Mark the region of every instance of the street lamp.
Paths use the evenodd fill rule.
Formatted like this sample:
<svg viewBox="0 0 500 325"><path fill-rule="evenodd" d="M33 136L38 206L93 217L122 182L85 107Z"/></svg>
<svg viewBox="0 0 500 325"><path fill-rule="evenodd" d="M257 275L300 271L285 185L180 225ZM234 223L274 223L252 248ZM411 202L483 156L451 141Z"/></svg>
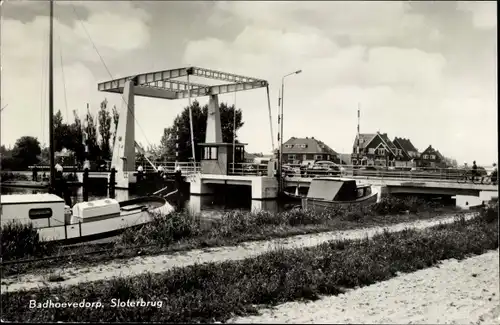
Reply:
<svg viewBox="0 0 500 325"><path fill-rule="evenodd" d="M279 163L278 167L279 183L279 192L281 193L283 189L282 171L283 159L283 153L282 155L283 147L283 116L284 88L284 81L286 77L293 75L298 74L302 72L302 70L298 70L293 72L292 72L283 76L282 78L281 89L281 111L279 120L280 122L280 134L279 139L280 143L279 152Z"/></svg>

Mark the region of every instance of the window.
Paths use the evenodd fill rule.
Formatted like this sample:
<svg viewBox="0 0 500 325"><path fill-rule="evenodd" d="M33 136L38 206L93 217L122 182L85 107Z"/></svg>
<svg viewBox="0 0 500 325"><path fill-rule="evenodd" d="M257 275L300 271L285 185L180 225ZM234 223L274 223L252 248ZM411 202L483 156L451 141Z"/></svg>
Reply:
<svg viewBox="0 0 500 325"><path fill-rule="evenodd" d="M385 153L385 149L383 148L378 148L377 151L378 155L384 155Z"/></svg>
<svg viewBox="0 0 500 325"><path fill-rule="evenodd" d="M423 159L429 159L429 155L425 154L423 155Z"/></svg>
<svg viewBox="0 0 500 325"><path fill-rule="evenodd" d="M369 148L368 151L369 154L374 154L375 152L375 148Z"/></svg>
<svg viewBox="0 0 500 325"><path fill-rule="evenodd" d="M51 208L37 208L33 209L30 209L29 212L29 218L32 219L46 219L52 217L52 213L53 213Z"/></svg>
<svg viewBox="0 0 500 325"><path fill-rule="evenodd" d="M434 160L435 158L436 160L436 155L432 154L431 156L430 154L430 159Z"/></svg>
<svg viewBox="0 0 500 325"><path fill-rule="evenodd" d="M235 162L240 162L244 161L244 151L243 147L236 147L235 150Z"/></svg>
<svg viewBox="0 0 500 325"><path fill-rule="evenodd" d="M330 155L327 155L327 160L330 160Z"/></svg>
<svg viewBox="0 0 500 325"><path fill-rule="evenodd" d="M207 146L208 147L204 147L203 158L205 160L217 160L218 158L218 149L217 147L213 147Z"/></svg>
<svg viewBox="0 0 500 325"><path fill-rule="evenodd" d="M296 155L292 154L291 154L289 155L288 156L288 160L295 160L296 159Z"/></svg>
<svg viewBox="0 0 500 325"><path fill-rule="evenodd" d="M323 158L323 156L321 155L315 155L315 158L313 159L318 160L322 160Z"/></svg>
<svg viewBox="0 0 500 325"><path fill-rule="evenodd" d="M307 146L306 144L300 144L299 147L300 148L304 149L308 147Z"/></svg>
<svg viewBox="0 0 500 325"><path fill-rule="evenodd" d="M287 144L283 145L286 146L284 147L289 149L293 147L293 145Z"/></svg>
<svg viewBox="0 0 500 325"><path fill-rule="evenodd" d="M397 154L398 156L402 156L402 149L397 149Z"/></svg>

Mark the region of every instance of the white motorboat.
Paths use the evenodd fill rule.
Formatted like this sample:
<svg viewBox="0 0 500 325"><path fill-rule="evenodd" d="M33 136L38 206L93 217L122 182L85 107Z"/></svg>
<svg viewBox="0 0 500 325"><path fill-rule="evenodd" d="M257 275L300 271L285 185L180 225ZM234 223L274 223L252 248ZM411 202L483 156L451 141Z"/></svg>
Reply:
<svg viewBox="0 0 500 325"><path fill-rule="evenodd" d="M2 227L9 222L16 221L23 224L32 223L37 230L42 240L48 242L61 241L67 243L90 241L97 239L111 237L130 227L140 226L151 221L154 214L158 213L166 216L174 211L174 207L167 202L164 197L155 196L143 197L121 202L110 198L75 204L71 209L62 198L54 194L16 194L14 195L2 195L0 199L0 214ZM53 0L50 0L49 79L49 127L53 130L53 66ZM54 149L54 139L50 135L49 140L50 180L49 185L54 186L55 180Z"/></svg>
<svg viewBox="0 0 500 325"><path fill-rule="evenodd" d="M174 211L174 207L167 202L165 198L156 196L142 197L121 202L113 199L104 199L78 203L71 208L65 204L64 200L55 194L15 194L13 195L2 195L0 199L1 205L1 223L2 227L9 222L16 221L22 224L32 223L39 233L41 241L50 242L62 242L66 244L88 241L115 236L128 228L143 225L151 221L155 214L167 215Z"/></svg>

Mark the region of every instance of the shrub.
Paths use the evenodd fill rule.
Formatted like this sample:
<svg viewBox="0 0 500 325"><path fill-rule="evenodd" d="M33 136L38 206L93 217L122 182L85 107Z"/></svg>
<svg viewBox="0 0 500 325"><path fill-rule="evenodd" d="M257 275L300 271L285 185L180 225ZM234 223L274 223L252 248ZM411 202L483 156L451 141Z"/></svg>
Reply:
<svg viewBox="0 0 500 325"><path fill-rule="evenodd" d="M7 223L0 228L1 252L2 260L5 261L22 258L39 254L47 251L48 246L40 240L38 232L31 223L29 224L22 224L16 220L11 222Z"/></svg>
<svg viewBox="0 0 500 325"><path fill-rule="evenodd" d="M393 277L399 272L410 272L436 264L441 260L452 258L460 259L472 254L481 254L488 250L498 248L498 222L487 223L482 216L468 221L437 226L421 231L409 229L396 233L384 232L369 239L332 241L315 247L298 249L273 251L248 259L175 268L162 274L147 274L131 278L93 282L65 288L42 289L2 294L3 318L12 321L89 321L114 322L124 320L140 322L204 322L225 321L235 316L255 313L257 304L275 304L302 299L315 299L322 294L336 294L350 288L367 285ZM61 301L109 301L114 298L127 299L162 300L163 308L99 308L89 312L84 309L43 309L29 308L29 300L46 301L55 297ZM485 216L486 210L481 212Z"/></svg>
<svg viewBox="0 0 500 325"><path fill-rule="evenodd" d="M168 245L180 239L194 237L200 234L200 229L193 217L186 213L175 212L166 216L158 214L153 216L152 221L138 229L128 228L120 237L120 243L127 245L147 245L151 244Z"/></svg>
<svg viewBox="0 0 500 325"><path fill-rule="evenodd" d="M355 228L360 224L367 226L384 225L407 221L417 218L415 214L402 216L391 214L405 209L409 207L419 211L428 210L432 206L418 199L383 198L378 205L384 207L373 210L371 206L365 207L354 206L346 207L333 207L322 213L298 209L275 213L264 211L255 212L233 211L225 213L220 219L207 221L203 218L199 219L185 211L174 213L168 216L156 215L151 223L144 225L139 228L128 229L114 242L105 247L110 251L87 255L83 254L102 250L104 246L91 244L80 246L76 248L65 248L54 245L50 246L46 244L36 248L36 244L30 249L25 248L29 241L21 240L26 235L14 236L9 241L11 251L17 249L13 241L20 241L18 252L25 252L23 256L32 254L38 257L45 255L55 255L56 250L64 255L75 254L69 261L78 264L94 264L119 258L129 258L138 255L137 246L141 246L141 254L147 255L196 248L230 245L245 241L258 240L331 230L343 230ZM27 263L3 265L2 270L4 275L25 273L35 269L62 266L69 262L68 258L53 259ZM388 213L392 216L383 216L377 215L377 211ZM433 214L428 214L422 218L431 218Z"/></svg>

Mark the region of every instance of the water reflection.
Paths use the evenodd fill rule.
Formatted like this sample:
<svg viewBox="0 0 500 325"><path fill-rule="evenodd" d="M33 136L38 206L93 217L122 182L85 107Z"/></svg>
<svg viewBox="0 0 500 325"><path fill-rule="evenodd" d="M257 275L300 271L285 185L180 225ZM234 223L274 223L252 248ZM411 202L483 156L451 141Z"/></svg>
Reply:
<svg viewBox="0 0 500 325"><path fill-rule="evenodd" d="M224 212L235 210L252 211L266 210L274 213L285 209L285 206L276 200L251 200L249 195L242 195L247 193L232 193L222 192L217 195L191 196L185 195L181 203L181 207L185 209L193 215L198 215L202 217L213 218L220 218ZM29 194L46 193L48 190L21 188L0 187L0 194ZM116 200L123 201L135 198L141 195L122 189L116 189ZM103 199L108 197L106 191L98 190L89 191L89 200ZM72 190L71 197L73 203L83 202L83 192L81 187Z"/></svg>

